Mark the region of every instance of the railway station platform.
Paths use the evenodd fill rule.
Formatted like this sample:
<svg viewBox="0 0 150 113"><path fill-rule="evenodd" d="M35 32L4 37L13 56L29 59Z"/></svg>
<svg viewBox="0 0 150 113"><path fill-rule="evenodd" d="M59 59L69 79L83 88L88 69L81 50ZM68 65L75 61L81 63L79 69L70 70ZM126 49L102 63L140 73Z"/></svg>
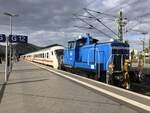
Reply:
<svg viewBox="0 0 150 113"><path fill-rule="evenodd" d="M43 69L28 62L20 61L13 65L13 69L9 77L7 84L3 84L4 80L4 64L0 64L0 113L135 113L144 112L132 107L128 106L128 105L105 95L96 91L92 90L91 89L65 78L60 76L57 74L47 70Z"/></svg>

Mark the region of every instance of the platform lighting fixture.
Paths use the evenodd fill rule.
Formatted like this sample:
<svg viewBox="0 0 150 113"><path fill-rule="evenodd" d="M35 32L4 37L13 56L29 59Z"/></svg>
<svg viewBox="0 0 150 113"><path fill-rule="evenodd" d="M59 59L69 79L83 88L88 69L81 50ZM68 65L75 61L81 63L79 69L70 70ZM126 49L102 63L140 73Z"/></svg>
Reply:
<svg viewBox="0 0 150 113"><path fill-rule="evenodd" d="M8 70L8 60L10 61L10 71L12 67L11 56L12 52L11 54L11 43L9 43L10 47L10 59L8 59L8 38L7 36L6 41L6 50L5 48L6 54L5 52L6 56L5 57L6 61L5 68L5 82L7 82ZM12 35L12 17L16 17L20 15L11 13L7 12L4 12L3 15L11 17L10 18L10 35Z"/></svg>

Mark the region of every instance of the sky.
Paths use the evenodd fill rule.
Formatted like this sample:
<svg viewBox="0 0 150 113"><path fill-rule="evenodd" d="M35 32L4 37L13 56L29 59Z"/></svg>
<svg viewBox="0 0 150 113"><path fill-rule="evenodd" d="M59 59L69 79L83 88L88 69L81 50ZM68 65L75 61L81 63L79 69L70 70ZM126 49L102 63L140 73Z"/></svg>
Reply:
<svg viewBox="0 0 150 113"><path fill-rule="evenodd" d="M10 35L9 21L9 17L2 14L5 12L9 12L14 14L18 14L20 16L15 17L14 16L12 20L13 24L13 34L27 35L29 38L29 43L31 43L40 46L45 46L53 44L58 44L67 45L68 40L73 40L79 37L79 35L85 35L85 33L89 33L95 38L101 41L107 41L112 38L116 38L116 35L101 24L97 22L94 18L92 19L82 16L90 16L88 12L83 8L85 8L105 13L104 14L100 14L89 11L90 13L98 18L100 18L103 23L110 28L117 34L117 21L120 9L123 11L124 18L126 18L126 25L124 31L128 31L124 36L125 41L127 38L131 43L131 47L139 48L139 44L142 49L141 43L142 44L140 40L144 39L144 37L148 37L141 34L140 32L145 32L149 32L150 26L149 27L150 21L150 10L149 3L150 5L150 0L0 0L0 33L5 33L3 34ZM110 37L104 35L96 29L85 29L89 26L77 18L81 18L90 24L109 35ZM85 28L79 28L74 26L87 27ZM139 32L132 31L137 29Z"/></svg>

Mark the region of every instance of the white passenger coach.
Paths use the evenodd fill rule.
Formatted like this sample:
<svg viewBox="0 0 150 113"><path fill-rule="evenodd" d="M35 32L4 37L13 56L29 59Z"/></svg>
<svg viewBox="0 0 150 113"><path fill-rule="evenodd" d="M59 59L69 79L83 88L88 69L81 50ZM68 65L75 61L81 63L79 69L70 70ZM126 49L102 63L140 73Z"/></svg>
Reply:
<svg viewBox="0 0 150 113"><path fill-rule="evenodd" d="M59 60L60 56L61 56L63 55L64 47L60 45L55 45L57 46L54 46L44 49L34 52L23 55L23 58L26 60L39 63L51 66L58 69L59 68L59 64L60 60L59 62L60 58Z"/></svg>

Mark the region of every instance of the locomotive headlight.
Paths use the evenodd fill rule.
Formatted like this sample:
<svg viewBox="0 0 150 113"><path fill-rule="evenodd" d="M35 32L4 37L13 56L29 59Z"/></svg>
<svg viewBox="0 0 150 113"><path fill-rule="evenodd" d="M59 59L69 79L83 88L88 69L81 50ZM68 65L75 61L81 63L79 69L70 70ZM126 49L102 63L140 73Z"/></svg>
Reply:
<svg viewBox="0 0 150 113"><path fill-rule="evenodd" d="M109 73L112 74L113 72L114 65L111 63L108 65L109 71Z"/></svg>
<svg viewBox="0 0 150 113"><path fill-rule="evenodd" d="M109 64L108 68L109 66L109 69L113 70L114 66L113 64Z"/></svg>

